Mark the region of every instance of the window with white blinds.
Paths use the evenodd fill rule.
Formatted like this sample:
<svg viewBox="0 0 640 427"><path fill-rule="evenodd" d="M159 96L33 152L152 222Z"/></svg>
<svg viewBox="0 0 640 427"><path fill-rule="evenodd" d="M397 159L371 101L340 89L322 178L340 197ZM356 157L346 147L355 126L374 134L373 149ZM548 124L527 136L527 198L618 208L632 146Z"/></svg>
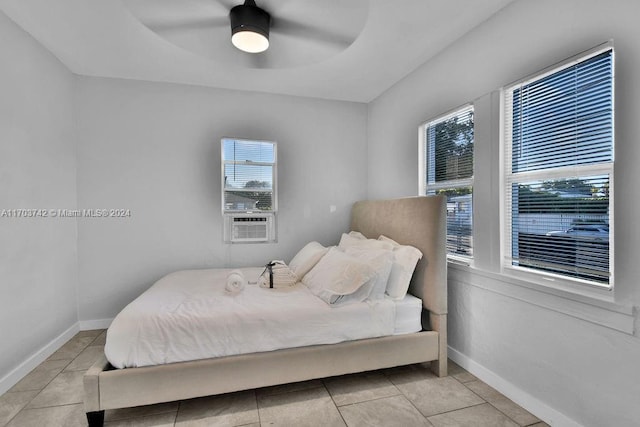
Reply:
<svg viewBox="0 0 640 427"><path fill-rule="evenodd" d="M275 142L257 141L225 138L221 140L222 156L222 207L223 213L250 212L275 212L277 208L276 185L276 146Z"/></svg>
<svg viewBox="0 0 640 427"><path fill-rule="evenodd" d="M612 263L614 126L613 95L614 76L612 47L607 45L570 62L510 87L504 90L505 124L505 204L504 208L505 228L505 267L534 271L543 274L608 288L613 285Z"/></svg>
<svg viewBox="0 0 640 427"><path fill-rule="evenodd" d="M453 112L437 118L420 126L420 194L427 195L443 194L447 196L447 253L454 256L473 257L473 241L472 228L473 220L472 199L473 177L473 153L474 137L473 106L465 106Z"/></svg>

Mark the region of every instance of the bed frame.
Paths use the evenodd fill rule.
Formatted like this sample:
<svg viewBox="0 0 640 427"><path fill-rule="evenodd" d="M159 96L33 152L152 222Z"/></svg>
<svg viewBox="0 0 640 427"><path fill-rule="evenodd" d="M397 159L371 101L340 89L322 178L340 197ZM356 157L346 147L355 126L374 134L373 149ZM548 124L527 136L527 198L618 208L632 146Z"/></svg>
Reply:
<svg viewBox="0 0 640 427"><path fill-rule="evenodd" d="M423 331L411 334L359 340L327 345L321 345L136 368L114 369L103 355L84 375L84 403L89 426L103 426L104 410L145 405L218 394L417 363L430 362L432 369L437 376L447 376L447 342L446 211L446 199L443 195L386 200L356 202L352 208L351 229L362 233L369 238L377 238L381 233L400 243L417 247L424 255L416 267L409 292L423 300Z"/></svg>

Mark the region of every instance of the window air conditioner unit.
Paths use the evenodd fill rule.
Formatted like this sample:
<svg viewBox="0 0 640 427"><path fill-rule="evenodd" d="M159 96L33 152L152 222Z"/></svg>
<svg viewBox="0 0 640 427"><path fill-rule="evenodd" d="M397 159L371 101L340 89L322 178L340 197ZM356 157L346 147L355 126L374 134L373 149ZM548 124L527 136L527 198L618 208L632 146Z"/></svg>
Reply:
<svg viewBox="0 0 640 427"><path fill-rule="evenodd" d="M233 243L251 243L270 242L274 241L274 214L234 214L232 215L225 215L225 241Z"/></svg>

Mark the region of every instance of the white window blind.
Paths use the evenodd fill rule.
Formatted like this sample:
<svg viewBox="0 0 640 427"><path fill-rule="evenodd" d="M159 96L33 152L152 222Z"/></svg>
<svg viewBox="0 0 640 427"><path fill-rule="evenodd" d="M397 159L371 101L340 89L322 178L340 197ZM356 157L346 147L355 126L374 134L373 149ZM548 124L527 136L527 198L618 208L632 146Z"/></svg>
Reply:
<svg viewBox="0 0 640 427"><path fill-rule="evenodd" d="M614 137L613 128L613 49L607 46L541 75L509 87L504 91L505 123L505 265L562 277L571 280L608 287L612 286L612 222Z"/></svg>
<svg viewBox="0 0 640 427"><path fill-rule="evenodd" d="M473 176L473 149L474 139L473 106L465 106L453 112L428 122L421 126L421 169L420 180L421 194L431 195L442 194L447 195L447 250L449 254L464 257L471 257L473 253L472 225L473 221L472 200Z"/></svg>
<svg viewBox="0 0 640 427"><path fill-rule="evenodd" d="M277 208L276 185L276 146L274 142L244 140L226 138L222 140L222 161L223 213L244 212L275 212Z"/></svg>

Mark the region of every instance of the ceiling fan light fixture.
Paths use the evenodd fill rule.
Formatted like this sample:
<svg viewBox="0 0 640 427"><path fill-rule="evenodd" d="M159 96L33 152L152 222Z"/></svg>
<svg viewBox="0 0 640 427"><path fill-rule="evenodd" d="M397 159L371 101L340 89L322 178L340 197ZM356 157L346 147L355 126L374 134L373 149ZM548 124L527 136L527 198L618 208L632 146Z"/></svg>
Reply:
<svg viewBox="0 0 640 427"><path fill-rule="evenodd" d="M268 49L270 40L261 34L250 30L237 31L232 36L232 42L235 47L243 51L250 53L259 53Z"/></svg>
<svg viewBox="0 0 640 427"><path fill-rule="evenodd" d="M240 50L251 53L257 53L265 51L269 46L269 39L270 17L269 13L262 9L257 7L254 0L246 0L244 4L233 7L230 12L230 17L232 36L231 40L233 45Z"/></svg>

